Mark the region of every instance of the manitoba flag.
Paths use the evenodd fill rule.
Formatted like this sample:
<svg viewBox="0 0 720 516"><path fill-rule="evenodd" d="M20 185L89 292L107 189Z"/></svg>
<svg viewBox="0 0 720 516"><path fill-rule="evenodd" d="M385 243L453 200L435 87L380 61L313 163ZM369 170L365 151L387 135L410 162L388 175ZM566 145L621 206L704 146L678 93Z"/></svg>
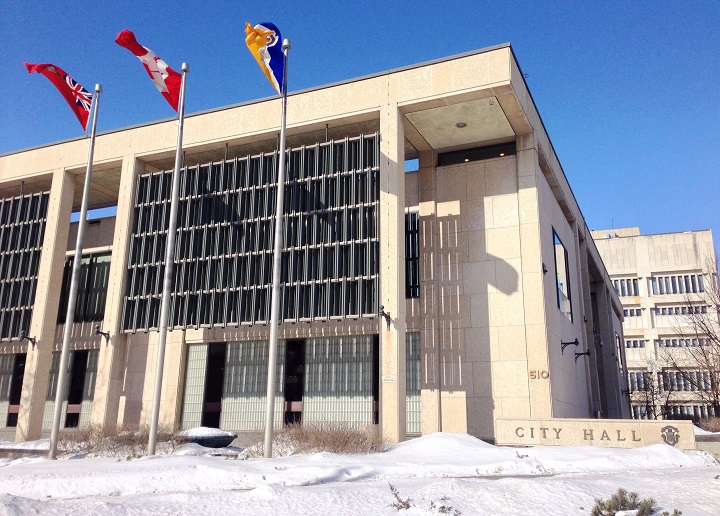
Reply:
<svg viewBox="0 0 720 516"><path fill-rule="evenodd" d="M86 131L90 109L94 96L75 81L64 71L60 68L52 64L47 63L43 64L30 64L26 62L24 64L30 73L36 72L45 76L53 83L76 115L82 126Z"/></svg>
<svg viewBox="0 0 720 516"><path fill-rule="evenodd" d="M157 88L173 109L178 110L178 106L180 93L182 76L177 72L173 70L153 52L147 48L139 44L135 37L134 33L128 30L123 30L118 35L115 42L121 46L131 51L143 64L146 71Z"/></svg>
<svg viewBox="0 0 720 516"><path fill-rule="evenodd" d="M246 22L246 44L260 66L266 77L277 91L282 94L284 85L284 62L285 56L282 49L282 40L280 32L275 25L268 23L262 23L253 27L251 24Z"/></svg>

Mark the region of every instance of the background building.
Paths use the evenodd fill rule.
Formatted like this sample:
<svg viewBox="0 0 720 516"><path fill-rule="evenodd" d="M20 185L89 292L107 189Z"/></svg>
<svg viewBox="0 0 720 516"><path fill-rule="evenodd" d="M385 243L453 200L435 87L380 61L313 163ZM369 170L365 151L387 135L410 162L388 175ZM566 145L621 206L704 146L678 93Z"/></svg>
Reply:
<svg viewBox="0 0 720 516"><path fill-rule="evenodd" d="M440 430L466 432L492 441L497 418L630 416L624 389L621 307L509 46L505 45L291 94L288 100L288 176L286 184L282 315L276 422L343 422L358 425L378 423L389 441ZM280 100L273 98L186 116L184 158L171 325L164 368L161 422L171 427L216 426L235 431L258 431L264 422L273 212ZM149 421L157 350L157 327L176 120L165 120L97 135L90 207L116 206L117 216L92 222L86 239L84 283L73 328L73 350L64 426L145 424ZM2 267L0 317L5 434L21 439L37 437L50 426L62 333L63 272L75 241L69 214L79 206L87 140L80 138L0 156ZM406 173L404 163L418 158L418 170Z"/></svg>
<svg viewBox="0 0 720 516"><path fill-rule="evenodd" d="M718 319L716 257L710 230L648 235L640 235L639 227L592 231L593 237L613 280L614 287L623 304L625 342L633 418L700 418L720 415L717 411L717 386L720 369Z"/></svg>

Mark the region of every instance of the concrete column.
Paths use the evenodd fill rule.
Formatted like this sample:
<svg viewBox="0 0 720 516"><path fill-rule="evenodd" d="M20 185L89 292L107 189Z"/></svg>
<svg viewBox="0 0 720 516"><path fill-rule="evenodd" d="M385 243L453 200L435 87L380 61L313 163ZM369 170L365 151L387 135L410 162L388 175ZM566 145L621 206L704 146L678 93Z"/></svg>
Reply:
<svg viewBox="0 0 720 516"><path fill-rule="evenodd" d="M182 387L184 383L185 353L185 331L175 330L168 333L167 347L164 360L163 381L159 422L161 427L172 429L179 425L182 405ZM155 380L153 373L153 385Z"/></svg>
<svg viewBox="0 0 720 516"><path fill-rule="evenodd" d="M64 170L58 169L53 174L41 258L39 266L34 308L28 336L36 338L36 345L28 344L21 399L15 438L19 441L38 439L41 435L42 423L54 343L65 258L75 184L73 176Z"/></svg>
<svg viewBox="0 0 720 516"><path fill-rule="evenodd" d="M380 260L379 279L380 303L392 318L390 325L381 317L378 322L380 338L380 422L383 435L389 442L401 442L406 436L406 336L404 272L405 268L404 227L405 186L404 169L404 130L402 120L403 116L394 100L396 84L394 79L388 78L388 103L381 108L380 119L381 150L380 163L380 205L379 228Z"/></svg>
<svg viewBox="0 0 720 516"><path fill-rule="evenodd" d="M101 343L91 419L92 425L114 427L118 422L118 404L123 388L127 342L127 335L122 333L123 298L125 294L127 278L127 262L130 249L134 211L134 200L136 176L144 172L144 163L131 156L127 156L123 159L120 181L111 261L104 319L102 325L103 331L110 333L110 339Z"/></svg>
<svg viewBox="0 0 720 516"><path fill-rule="evenodd" d="M541 370L552 371L548 346L550 339L546 318L545 289L550 288L555 292L555 278L552 263L545 263L547 273L543 272L543 261L542 246L543 238L550 239L551 235L549 228L543 228L540 221L540 204L538 188L538 175L542 174L540 167L535 132L517 136L516 147L517 157L518 193L521 265L522 273L523 305L525 317L525 332L528 375L530 370ZM534 418L552 418L552 398L551 379L541 379L528 380L530 415Z"/></svg>
<svg viewBox="0 0 720 516"><path fill-rule="evenodd" d="M437 191L436 154L432 149L419 153L419 189L420 255L420 281L421 289L419 302L421 307L422 329L420 334L421 356L421 430L423 435L442 431L441 366L440 327L440 312L439 307L440 299L439 284L436 272L436 263L438 259L437 238L438 220L436 206Z"/></svg>

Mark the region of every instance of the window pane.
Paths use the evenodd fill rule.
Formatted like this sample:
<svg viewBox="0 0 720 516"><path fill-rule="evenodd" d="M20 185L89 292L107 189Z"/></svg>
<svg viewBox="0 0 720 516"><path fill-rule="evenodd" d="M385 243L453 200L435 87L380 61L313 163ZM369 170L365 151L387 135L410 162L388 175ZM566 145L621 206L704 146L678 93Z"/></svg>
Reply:
<svg viewBox="0 0 720 516"><path fill-rule="evenodd" d="M553 233L555 252L555 262L557 289L557 299L558 307L565 316L572 321L571 298L569 280L569 268L567 251L554 230Z"/></svg>

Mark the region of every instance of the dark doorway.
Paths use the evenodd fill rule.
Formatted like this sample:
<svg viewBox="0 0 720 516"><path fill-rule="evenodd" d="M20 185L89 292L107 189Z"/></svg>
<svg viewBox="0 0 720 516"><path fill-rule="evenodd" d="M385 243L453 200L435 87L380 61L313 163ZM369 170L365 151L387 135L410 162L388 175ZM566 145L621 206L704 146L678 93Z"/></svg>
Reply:
<svg viewBox="0 0 720 516"><path fill-rule="evenodd" d="M9 406L6 427L16 427L22 390L26 357L25 353L15 354L9 394Z"/></svg>
<svg viewBox="0 0 720 516"><path fill-rule="evenodd" d="M70 373L68 392L68 404L65 424L65 428L77 428L79 425L79 420L85 385L88 359L88 351L74 351L73 356L72 365Z"/></svg>
<svg viewBox="0 0 720 516"><path fill-rule="evenodd" d="M305 358L305 340L292 340L287 342L285 362L284 394L285 403L284 424L297 424L301 423L302 417L304 388Z"/></svg>
<svg viewBox="0 0 720 516"><path fill-rule="evenodd" d="M227 347L226 343L212 343L208 345L208 356L204 398L201 426L215 428L220 428L220 420L224 380L224 372L226 360Z"/></svg>
<svg viewBox="0 0 720 516"><path fill-rule="evenodd" d="M379 388L380 366L380 356L379 335L373 335L373 355L372 385L373 409L372 420L374 424L379 424Z"/></svg>

